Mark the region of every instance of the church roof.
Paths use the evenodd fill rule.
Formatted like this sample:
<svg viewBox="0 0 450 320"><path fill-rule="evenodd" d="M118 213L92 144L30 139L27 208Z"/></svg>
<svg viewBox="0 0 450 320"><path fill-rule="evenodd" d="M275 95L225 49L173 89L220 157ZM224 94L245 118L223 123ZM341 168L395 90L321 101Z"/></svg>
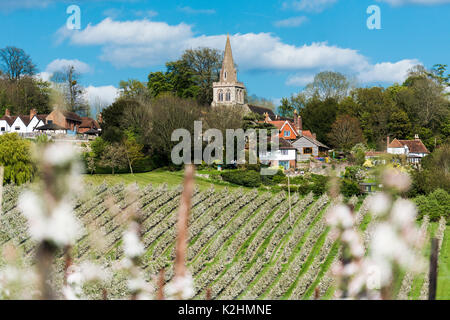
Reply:
<svg viewBox="0 0 450 320"><path fill-rule="evenodd" d="M235 68L234 63L229 35L227 35L227 40L224 55L221 72L220 75L220 81L223 82L237 82L237 73Z"/></svg>

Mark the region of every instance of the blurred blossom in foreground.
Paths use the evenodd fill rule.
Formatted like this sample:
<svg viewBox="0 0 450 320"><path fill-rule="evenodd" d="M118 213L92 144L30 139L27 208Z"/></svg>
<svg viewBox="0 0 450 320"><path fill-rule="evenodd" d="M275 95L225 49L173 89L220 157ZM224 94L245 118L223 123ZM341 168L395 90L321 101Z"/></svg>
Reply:
<svg viewBox="0 0 450 320"><path fill-rule="evenodd" d="M382 175L382 180L385 186L389 188L392 188L400 192L405 192L410 189L411 183L411 179L408 173L404 172L397 168L389 168L384 171Z"/></svg>

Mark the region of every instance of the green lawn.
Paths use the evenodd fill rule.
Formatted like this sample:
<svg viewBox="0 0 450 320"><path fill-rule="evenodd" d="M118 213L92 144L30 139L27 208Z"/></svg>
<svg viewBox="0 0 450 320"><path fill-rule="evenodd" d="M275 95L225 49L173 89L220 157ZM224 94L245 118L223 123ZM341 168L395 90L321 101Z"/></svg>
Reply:
<svg viewBox="0 0 450 320"><path fill-rule="evenodd" d="M94 185L99 185L104 182L110 185L121 183L127 184L136 183L141 187L149 184L158 185L167 183L168 187L174 187L182 184L184 172L180 171L171 172L169 171L152 171L152 172L129 174L117 174L113 175L109 174L96 174L92 175L86 174L83 176L85 181ZM222 189L226 187L231 188L238 188L238 186L222 181L217 181L208 179L201 177L196 177L195 182L201 191L207 189L212 185L217 189Z"/></svg>
<svg viewBox="0 0 450 320"><path fill-rule="evenodd" d="M450 226L447 226L443 243L441 249L439 259L439 275L437 289L437 299L442 300L450 300Z"/></svg>

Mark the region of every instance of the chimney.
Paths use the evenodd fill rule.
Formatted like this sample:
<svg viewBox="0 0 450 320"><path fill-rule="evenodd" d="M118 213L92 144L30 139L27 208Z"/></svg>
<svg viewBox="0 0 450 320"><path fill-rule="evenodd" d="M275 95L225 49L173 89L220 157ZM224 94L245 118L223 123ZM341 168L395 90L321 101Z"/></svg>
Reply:
<svg viewBox="0 0 450 320"><path fill-rule="evenodd" d="M31 120L36 114L37 116L37 110L33 108L33 109L30 110L30 114L29 119Z"/></svg>
<svg viewBox="0 0 450 320"><path fill-rule="evenodd" d="M11 110L7 109L5 111L5 116L10 117L10 111Z"/></svg>
<svg viewBox="0 0 450 320"><path fill-rule="evenodd" d="M265 118L264 122L267 123L269 122L269 116L267 112L264 113Z"/></svg>
<svg viewBox="0 0 450 320"><path fill-rule="evenodd" d="M386 152L388 150L390 143L390 138L391 137L387 136L387 147Z"/></svg>
<svg viewBox="0 0 450 320"><path fill-rule="evenodd" d="M420 140L420 139L418 134L415 134L415 138L416 142L418 140Z"/></svg>
<svg viewBox="0 0 450 320"><path fill-rule="evenodd" d="M317 138L316 133L312 133L313 138L316 140L317 140Z"/></svg>

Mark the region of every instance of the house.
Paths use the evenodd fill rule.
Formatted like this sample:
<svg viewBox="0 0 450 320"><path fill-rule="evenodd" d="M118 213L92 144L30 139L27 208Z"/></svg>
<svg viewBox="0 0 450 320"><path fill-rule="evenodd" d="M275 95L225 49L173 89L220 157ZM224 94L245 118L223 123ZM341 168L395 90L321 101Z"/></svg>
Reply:
<svg viewBox="0 0 450 320"><path fill-rule="evenodd" d="M5 109L5 114L0 120L0 134L7 133L15 132L19 134L25 134L34 132L37 127L45 124L45 119L42 115L38 115L36 109L31 109L29 115L25 115L11 116L9 109Z"/></svg>
<svg viewBox="0 0 450 320"><path fill-rule="evenodd" d="M83 119L74 112L67 111L58 109L54 109L46 118L47 124L55 124L66 129L70 133L77 133L79 130L79 128L83 121Z"/></svg>
<svg viewBox="0 0 450 320"><path fill-rule="evenodd" d="M91 133L96 131L98 132L100 128L100 127L97 121L89 117L82 117L82 122L79 126L78 132L81 133L85 133L89 132Z"/></svg>
<svg viewBox="0 0 450 320"><path fill-rule="evenodd" d="M397 155L405 155L408 163L415 164L420 164L422 158L426 156L430 153L417 134L416 134L414 140L402 140L394 139L391 143L389 136L387 139L387 153Z"/></svg>
<svg viewBox="0 0 450 320"><path fill-rule="evenodd" d="M297 161L303 161L308 160L312 157L318 157L321 153L325 153L330 149L328 147L317 140L313 137L303 135L297 140L292 144L297 150Z"/></svg>
<svg viewBox="0 0 450 320"><path fill-rule="evenodd" d="M279 142L279 146L278 150L274 151L259 152L259 157L262 164L265 164L271 166L282 166L286 170L293 168L295 169L296 167L297 156L297 152L296 148L292 145L290 141L287 140L280 137Z"/></svg>

